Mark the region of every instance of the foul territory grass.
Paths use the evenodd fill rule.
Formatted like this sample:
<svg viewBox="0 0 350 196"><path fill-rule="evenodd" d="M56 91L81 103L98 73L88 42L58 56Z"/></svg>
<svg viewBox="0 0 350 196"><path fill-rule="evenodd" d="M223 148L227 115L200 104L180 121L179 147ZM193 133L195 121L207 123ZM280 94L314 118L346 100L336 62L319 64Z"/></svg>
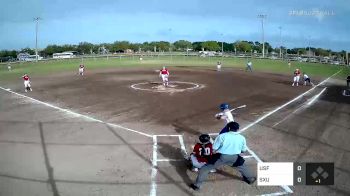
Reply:
<svg viewBox="0 0 350 196"><path fill-rule="evenodd" d="M88 70L118 67L142 67L159 68L162 66L180 66L209 67L216 68L216 62L221 61L224 67L232 67L244 70L248 59L244 58L220 57L167 56L144 56L141 62L138 57L127 56L129 57L113 57L74 59L63 60L41 61L37 63L33 62L28 62L12 64L12 71L7 71L7 64L1 64L0 71L0 81L16 79L26 73L32 76L37 76L69 71L76 72L79 64L83 62ZM292 61L291 67L289 68L286 61L263 59L251 59L253 64L254 71L277 73L292 75L295 68L300 68L302 72L306 72L310 77L328 77L342 68L342 72L338 74L338 78L344 78L350 74L350 70L348 67L324 64L312 63L303 63Z"/></svg>

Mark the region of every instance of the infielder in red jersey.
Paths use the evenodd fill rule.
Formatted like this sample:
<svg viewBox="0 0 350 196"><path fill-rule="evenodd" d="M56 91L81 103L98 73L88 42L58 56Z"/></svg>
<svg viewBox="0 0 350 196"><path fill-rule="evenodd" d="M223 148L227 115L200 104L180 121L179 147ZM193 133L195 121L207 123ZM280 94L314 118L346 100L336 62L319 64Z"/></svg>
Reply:
<svg viewBox="0 0 350 196"><path fill-rule="evenodd" d="M213 153L212 143L210 141L210 136L207 134L203 134L199 136L199 139L200 143L196 143L190 156L190 158L193 168L192 166L192 171L196 171L208 162L211 157Z"/></svg>
<svg viewBox="0 0 350 196"><path fill-rule="evenodd" d="M298 86L301 73L302 72L298 69L297 68L294 72L294 75L292 87L293 86L295 85L296 82L296 86Z"/></svg>
<svg viewBox="0 0 350 196"><path fill-rule="evenodd" d="M28 90L32 91L31 84L30 83L30 79L28 75L26 74L22 76L22 77L24 81L25 92L29 91Z"/></svg>
<svg viewBox="0 0 350 196"><path fill-rule="evenodd" d="M163 84L165 87L168 86L168 81L169 73L168 69L165 68L165 65L162 70L160 70L159 76L162 78Z"/></svg>
<svg viewBox="0 0 350 196"><path fill-rule="evenodd" d="M85 67L84 64L80 64L79 67L79 75L83 76Z"/></svg>

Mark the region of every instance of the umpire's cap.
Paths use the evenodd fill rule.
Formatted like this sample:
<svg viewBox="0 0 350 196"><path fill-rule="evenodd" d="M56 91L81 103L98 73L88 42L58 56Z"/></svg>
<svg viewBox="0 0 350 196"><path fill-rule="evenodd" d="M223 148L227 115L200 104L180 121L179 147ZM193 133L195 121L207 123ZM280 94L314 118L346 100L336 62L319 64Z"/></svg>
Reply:
<svg viewBox="0 0 350 196"><path fill-rule="evenodd" d="M234 132L239 130L240 125L236 122L231 122L227 124L227 127L229 131L234 131Z"/></svg>

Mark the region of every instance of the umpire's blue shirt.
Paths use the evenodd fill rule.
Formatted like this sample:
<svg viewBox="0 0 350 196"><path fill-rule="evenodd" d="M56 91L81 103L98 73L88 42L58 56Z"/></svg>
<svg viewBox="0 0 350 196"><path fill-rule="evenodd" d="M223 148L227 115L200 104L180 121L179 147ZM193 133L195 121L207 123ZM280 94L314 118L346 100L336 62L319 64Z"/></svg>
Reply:
<svg viewBox="0 0 350 196"><path fill-rule="evenodd" d="M246 141L245 137L240 134L241 133L235 132L230 131L219 135L218 135L214 142L213 149L214 150L218 153L229 155L234 155L239 154L247 150Z"/></svg>

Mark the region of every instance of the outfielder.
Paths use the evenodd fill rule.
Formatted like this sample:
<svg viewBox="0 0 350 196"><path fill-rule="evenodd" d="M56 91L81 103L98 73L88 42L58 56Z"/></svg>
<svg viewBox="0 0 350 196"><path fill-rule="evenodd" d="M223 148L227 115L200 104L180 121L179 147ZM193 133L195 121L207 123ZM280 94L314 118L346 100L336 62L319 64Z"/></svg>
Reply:
<svg viewBox="0 0 350 196"><path fill-rule="evenodd" d="M300 71L298 68L294 71L294 75L292 87L293 86L295 85L296 82L296 86L298 86L301 72Z"/></svg>
<svg viewBox="0 0 350 196"><path fill-rule="evenodd" d="M248 71L248 69L251 73L253 71L252 68L252 62L250 61L248 61L246 65L246 70L244 71Z"/></svg>
<svg viewBox="0 0 350 196"><path fill-rule="evenodd" d="M85 67L84 64L80 64L79 67L79 75L82 76L84 75L84 71Z"/></svg>
<svg viewBox="0 0 350 196"><path fill-rule="evenodd" d="M220 134L224 133L228 131L226 125L231 122L234 122L234 119L232 114L229 108L229 104L225 103L221 104L220 105L220 109L223 111L219 113L218 112L215 116L217 120L221 119L225 121L225 125L223 129L220 132Z"/></svg>
<svg viewBox="0 0 350 196"><path fill-rule="evenodd" d="M162 71L161 69L159 75L162 79L163 84L166 88L168 86L168 82L169 72L166 68L167 67L163 66Z"/></svg>
<svg viewBox="0 0 350 196"><path fill-rule="evenodd" d="M217 71L221 71L221 69L222 65L220 61L218 61L217 64Z"/></svg>
<svg viewBox="0 0 350 196"><path fill-rule="evenodd" d="M192 165L192 171L197 172L198 170L199 169L206 164L207 164L213 153L212 144L210 141L211 139L209 135L207 134L201 134L199 137L199 143L196 143L190 156L190 160Z"/></svg>
<svg viewBox="0 0 350 196"><path fill-rule="evenodd" d="M22 76L22 77L24 81L25 92L29 91L28 90L32 91L31 85L30 82L31 84L29 76L26 74Z"/></svg>

